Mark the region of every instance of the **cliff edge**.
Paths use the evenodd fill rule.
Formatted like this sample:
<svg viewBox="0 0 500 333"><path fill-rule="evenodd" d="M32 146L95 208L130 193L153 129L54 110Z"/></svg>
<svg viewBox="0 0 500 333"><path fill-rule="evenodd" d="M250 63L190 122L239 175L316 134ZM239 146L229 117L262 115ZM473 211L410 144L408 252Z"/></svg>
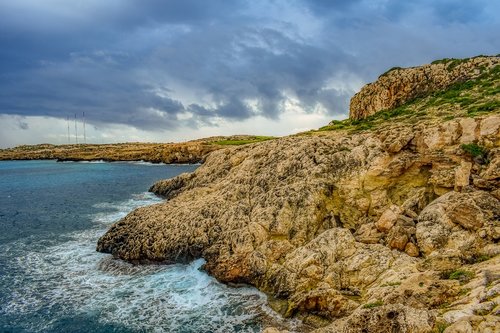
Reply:
<svg viewBox="0 0 500 333"><path fill-rule="evenodd" d="M464 59L445 59L436 61L431 64L418 67L408 68L402 68L396 67L381 75L376 82L365 85L351 100L349 117L352 119L363 119L380 111L394 108L403 105L416 98L428 96L433 93L445 90L454 84L471 80L478 78L484 71L500 65L500 57L493 57L479 56L474 58Z"/></svg>
<svg viewBox="0 0 500 333"><path fill-rule="evenodd" d="M268 293L272 307L285 316L297 316L313 326L326 326L316 332L492 332L499 326L500 300L500 127L500 65L482 67L477 77L451 85L436 95L423 96L384 112L367 111L367 118L333 122L320 130L236 148L217 150L208 155L205 163L193 173L158 182L151 190L169 199L159 204L137 209L115 224L99 240L97 249L132 262L186 262L201 257L205 258L207 272L223 282L248 283ZM490 62L498 63L495 56Z"/></svg>

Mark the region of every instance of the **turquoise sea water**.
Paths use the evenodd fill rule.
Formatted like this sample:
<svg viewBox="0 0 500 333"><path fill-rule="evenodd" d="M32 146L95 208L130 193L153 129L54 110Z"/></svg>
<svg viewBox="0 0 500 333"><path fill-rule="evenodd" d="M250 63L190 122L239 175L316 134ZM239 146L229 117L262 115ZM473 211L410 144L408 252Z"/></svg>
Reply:
<svg viewBox="0 0 500 333"><path fill-rule="evenodd" d="M159 198L145 191L155 181L195 170L196 166L151 165L144 163L60 163L53 161L0 161L0 332L259 332L265 323L279 321L265 304L266 297L251 287L231 288L219 283L199 269L204 262L200 259L188 265L160 265L134 266L95 251L97 239L116 221L135 208L159 202Z"/></svg>

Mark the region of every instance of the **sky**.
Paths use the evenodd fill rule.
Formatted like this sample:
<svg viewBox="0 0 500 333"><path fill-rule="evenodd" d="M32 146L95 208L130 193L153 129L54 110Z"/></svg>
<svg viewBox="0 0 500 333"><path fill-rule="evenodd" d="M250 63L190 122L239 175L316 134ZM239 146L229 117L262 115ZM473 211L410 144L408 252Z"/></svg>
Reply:
<svg viewBox="0 0 500 333"><path fill-rule="evenodd" d="M481 54L495 55L500 53L500 0L239 0L0 0L0 148L25 144L83 142L83 117L85 112L85 136L88 143L145 141L150 142L175 142L217 135L248 134L281 136L323 126L333 119L347 118L349 100L364 84L374 81L381 73L394 66L404 67L421 65L442 58L462 58Z"/></svg>

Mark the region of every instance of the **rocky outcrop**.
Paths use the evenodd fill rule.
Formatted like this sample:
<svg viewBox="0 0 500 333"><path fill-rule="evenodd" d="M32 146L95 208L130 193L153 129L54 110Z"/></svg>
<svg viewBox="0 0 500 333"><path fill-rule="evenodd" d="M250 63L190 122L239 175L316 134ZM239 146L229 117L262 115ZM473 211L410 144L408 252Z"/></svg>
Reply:
<svg viewBox="0 0 500 333"><path fill-rule="evenodd" d="M500 64L500 57L488 57L480 56L475 58L465 59L450 59L436 62L432 64L410 68L395 68L380 76L377 81L366 85L351 99L350 108L350 119L363 119L380 111L394 108L404 104L418 97L423 97L435 92L443 90L458 82L463 82L480 76L484 70Z"/></svg>
<svg viewBox="0 0 500 333"><path fill-rule="evenodd" d="M212 152L204 164L193 173L158 182L150 190L169 199L162 203L138 209L114 225L98 240L98 250L132 262L186 262L201 257L206 259L205 270L223 282L252 284L272 296L271 306L284 316L298 316L307 324L318 326L328 324L316 332L429 332L433 330L471 329L475 332L486 332L497 324L500 283L500 248L499 241L500 199L500 115L497 110L473 118L459 117L444 122L441 117L389 122L382 127L361 131L332 131L286 137L262 143ZM284 331L280 328L267 328L268 332Z"/></svg>
<svg viewBox="0 0 500 333"><path fill-rule="evenodd" d="M459 293L458 281L441 280L439 272L422 276L421 271L436 272L456 269L482 256L495 256L498 252L498 224L500 203L493 193L498 187L500 179L492 168L498 156L500 141L500 116L492 115L474 120L477 129L472 136L462 129L460 119L430 124L417 123L409 128L396 124L393 128L345 136L340 133L329 133L322 136L295 136L239 148L213 152L196 172L157 183L152 189L170 199L164 203L138 209L116 224L99 240L98 249L132 262L187 262L200 256L206 259L205 269L221 281L252 284L284 302L277 310L286 316L310 314L331 320L346 317L349 324L366 315L363 306L380 300L385 304L404 304L410 308L400 308L398 316L379 327L419 327L406 332L423 332L432 326L436 314L428 309L436 309L456 298ZM478 164L460 148L461 142L473 142L489 149L490 164ZM406 132L411 133L402 145L393 139ZM426 319L410 324L413 312ZM406 288L383 287L399 283ZM488 181L488 188L474 186ZM401 281L412 281L411 288ZM480 131L486 125L489 131Z"/></svg>
<svg viewBox="0 0 500 333"><path fill-rule="evenodd" d="M426 257L433 258L436 254L441 255L444 250L447 258L465 259L483 256L493 256L498 254L498 249L492 250L486 245L497 243L500 238L500 206L497 199L485 191L475 191L469 192L450 192L436 199L423 210L419 216L416 231L416 237L420 249ZM435 267L445 269L445 267Z"/></svg>

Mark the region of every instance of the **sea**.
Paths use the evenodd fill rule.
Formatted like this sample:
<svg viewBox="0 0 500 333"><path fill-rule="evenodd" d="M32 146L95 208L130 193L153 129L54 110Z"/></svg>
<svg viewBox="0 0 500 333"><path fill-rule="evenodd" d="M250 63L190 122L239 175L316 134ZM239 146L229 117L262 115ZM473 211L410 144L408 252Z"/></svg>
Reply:
<svg viewBox="0 0 500 333"><path fill-rule="evenodd" d="M96 251L97 240L115 222L137 207L159 203L162 199L146 191L155 181L194 171L197 165L167 165L138 162L61 162L49 160L37 161L0 161L0 332L185 332L260 332L266 325L294 327L297 323L283 321L266 304L266 296L250 286L232 287L220 283L202 271L203 259L196 260L186 265L133 265Z"/></svg>

